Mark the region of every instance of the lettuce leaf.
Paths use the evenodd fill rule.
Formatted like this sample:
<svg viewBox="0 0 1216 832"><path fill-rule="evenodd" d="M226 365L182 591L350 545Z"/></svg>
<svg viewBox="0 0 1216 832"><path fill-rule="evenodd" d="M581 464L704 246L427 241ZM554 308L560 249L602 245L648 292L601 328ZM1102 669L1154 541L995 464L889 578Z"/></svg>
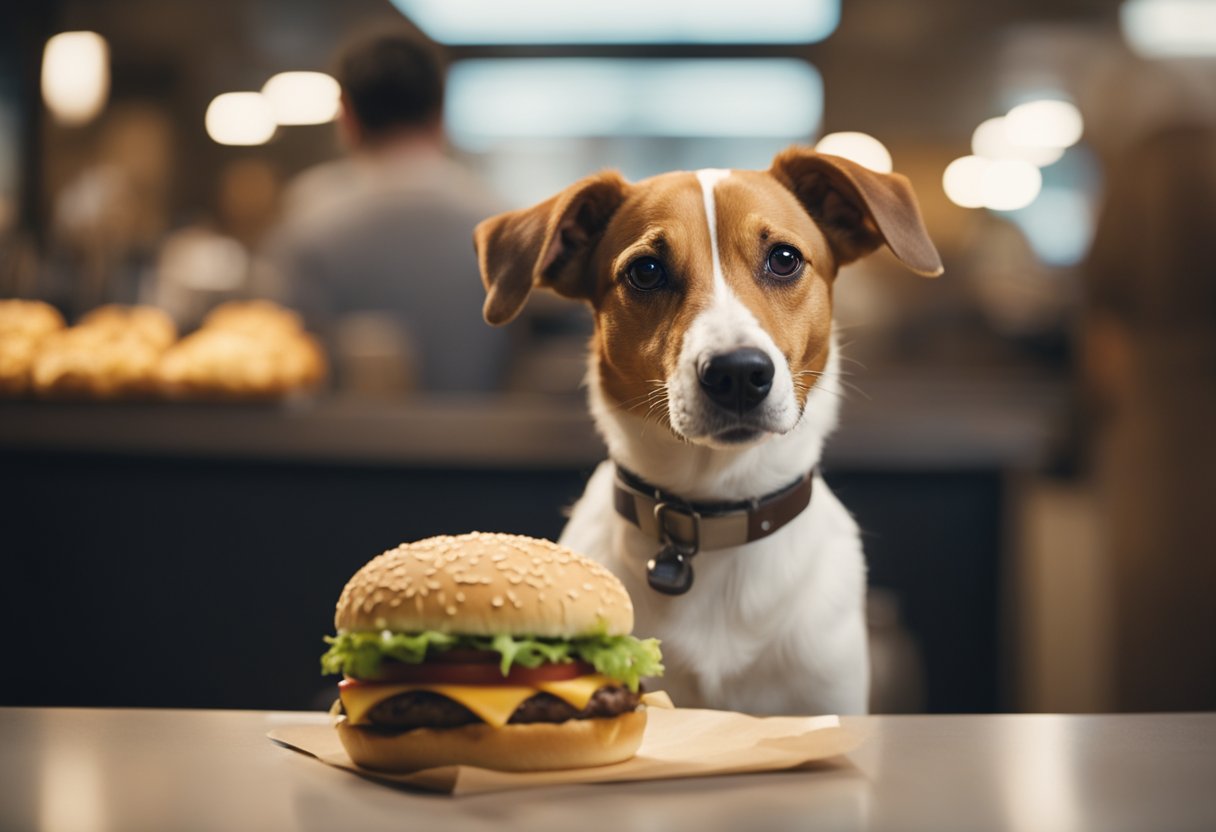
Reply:
<svg viewBox="0 0 1216 832"><path fill-rule="evenodd" d="M427 656L457 648L468 648L493 651L501 656L499 668L505 677L513 665L533 669L545 663L567 663L580 659L594 666L596 671L625 685L636 692L641 677L662 676L663 668L658 639L640 640L632 636L593 635L571 640L519 637L502 634L492 637L459 636L433 631L406 634L386 631L353 631L324 639L331 646L321 659L322 672L326 674L342 673L355 678L375 677L382 660L389 659L409 664L420 664Z"/></svg>
<svg viewBox="0 0 1216 832"><path fill-rule="evenodd" d="M405 663L416 664L423 661L428 652L437 652L455 647L459 640L454 636L436 631L426 631L415 634L394 633L386 630L379 632L354 632L324 639L332 646L321 658L323 674L343 673L354 678L374 676L383 658L389 658Z"/></svg>

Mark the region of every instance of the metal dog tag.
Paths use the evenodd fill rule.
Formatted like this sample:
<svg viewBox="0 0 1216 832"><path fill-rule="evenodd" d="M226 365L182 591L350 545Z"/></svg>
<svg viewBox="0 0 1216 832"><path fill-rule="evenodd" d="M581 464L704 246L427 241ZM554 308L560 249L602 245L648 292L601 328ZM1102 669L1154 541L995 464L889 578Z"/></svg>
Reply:
<svg viewBox="0 0 1216 832"><path fill-rule="evenodd" d="M649 586L656 591L668 595L681 595L689 591L693 583L694 575L690 560L695 551L685 551L668 542L647 565L647 574Z"/></svg>

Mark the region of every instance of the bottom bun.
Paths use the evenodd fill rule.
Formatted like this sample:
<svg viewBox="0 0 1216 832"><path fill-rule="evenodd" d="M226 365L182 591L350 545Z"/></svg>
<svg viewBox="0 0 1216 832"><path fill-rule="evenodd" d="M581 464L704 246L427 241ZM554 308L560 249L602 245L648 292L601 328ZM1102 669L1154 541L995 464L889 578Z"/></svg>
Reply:
<svg viewBox="0 0 1216 832"><path fill-rule="evenodd" d="M645 707L611 718L594 718L556 723L509 724L498 729L483 723L448 729L416 729L397 734L388 734L353 726L343 716L335 723L340 740L353 761L361 767L380 771L403 772L450 765L467 765L506 771L544 771L599 766L620 762L633 757L641 743L646 721Z"/></svg>

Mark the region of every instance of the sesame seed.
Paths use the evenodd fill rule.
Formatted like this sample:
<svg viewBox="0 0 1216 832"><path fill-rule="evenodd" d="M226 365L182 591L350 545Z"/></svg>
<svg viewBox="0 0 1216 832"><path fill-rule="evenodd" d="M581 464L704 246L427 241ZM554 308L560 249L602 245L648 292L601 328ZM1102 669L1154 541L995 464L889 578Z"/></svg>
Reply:
<svg viewBox="0 0 1216 832"><path fill-rule="evenodd" d="M462 591L457 591L455 596L457 603L463 603L466 599L466 594Z"/></svg>
<svg viewBox="0 0 1216 832"><path fill-rule="evenodd" d="M497 608L502 607L504 602L502 596L494 596L491 601L492 607Z"/></svg>
<svg viewBox="0 0 1216 832"><path fill-rule="evenodd" d="M453 605L448 605L445 609L445 613L450 616L455 615L457 608Z"/></svg>

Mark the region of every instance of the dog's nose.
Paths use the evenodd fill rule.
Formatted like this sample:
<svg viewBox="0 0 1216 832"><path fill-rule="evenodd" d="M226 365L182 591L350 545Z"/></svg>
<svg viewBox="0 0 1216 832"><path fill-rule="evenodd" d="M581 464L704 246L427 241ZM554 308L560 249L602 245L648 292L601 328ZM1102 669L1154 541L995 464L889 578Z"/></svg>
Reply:
<svg viewBox="0 0 1216 832"><path fill-rule="evenodd" d="M717 404L740 415L758 405L770 392L775 371L773 362L763 350L748 347L712 356L701 365L699 375L700 383L707 396Z"/></svg>

